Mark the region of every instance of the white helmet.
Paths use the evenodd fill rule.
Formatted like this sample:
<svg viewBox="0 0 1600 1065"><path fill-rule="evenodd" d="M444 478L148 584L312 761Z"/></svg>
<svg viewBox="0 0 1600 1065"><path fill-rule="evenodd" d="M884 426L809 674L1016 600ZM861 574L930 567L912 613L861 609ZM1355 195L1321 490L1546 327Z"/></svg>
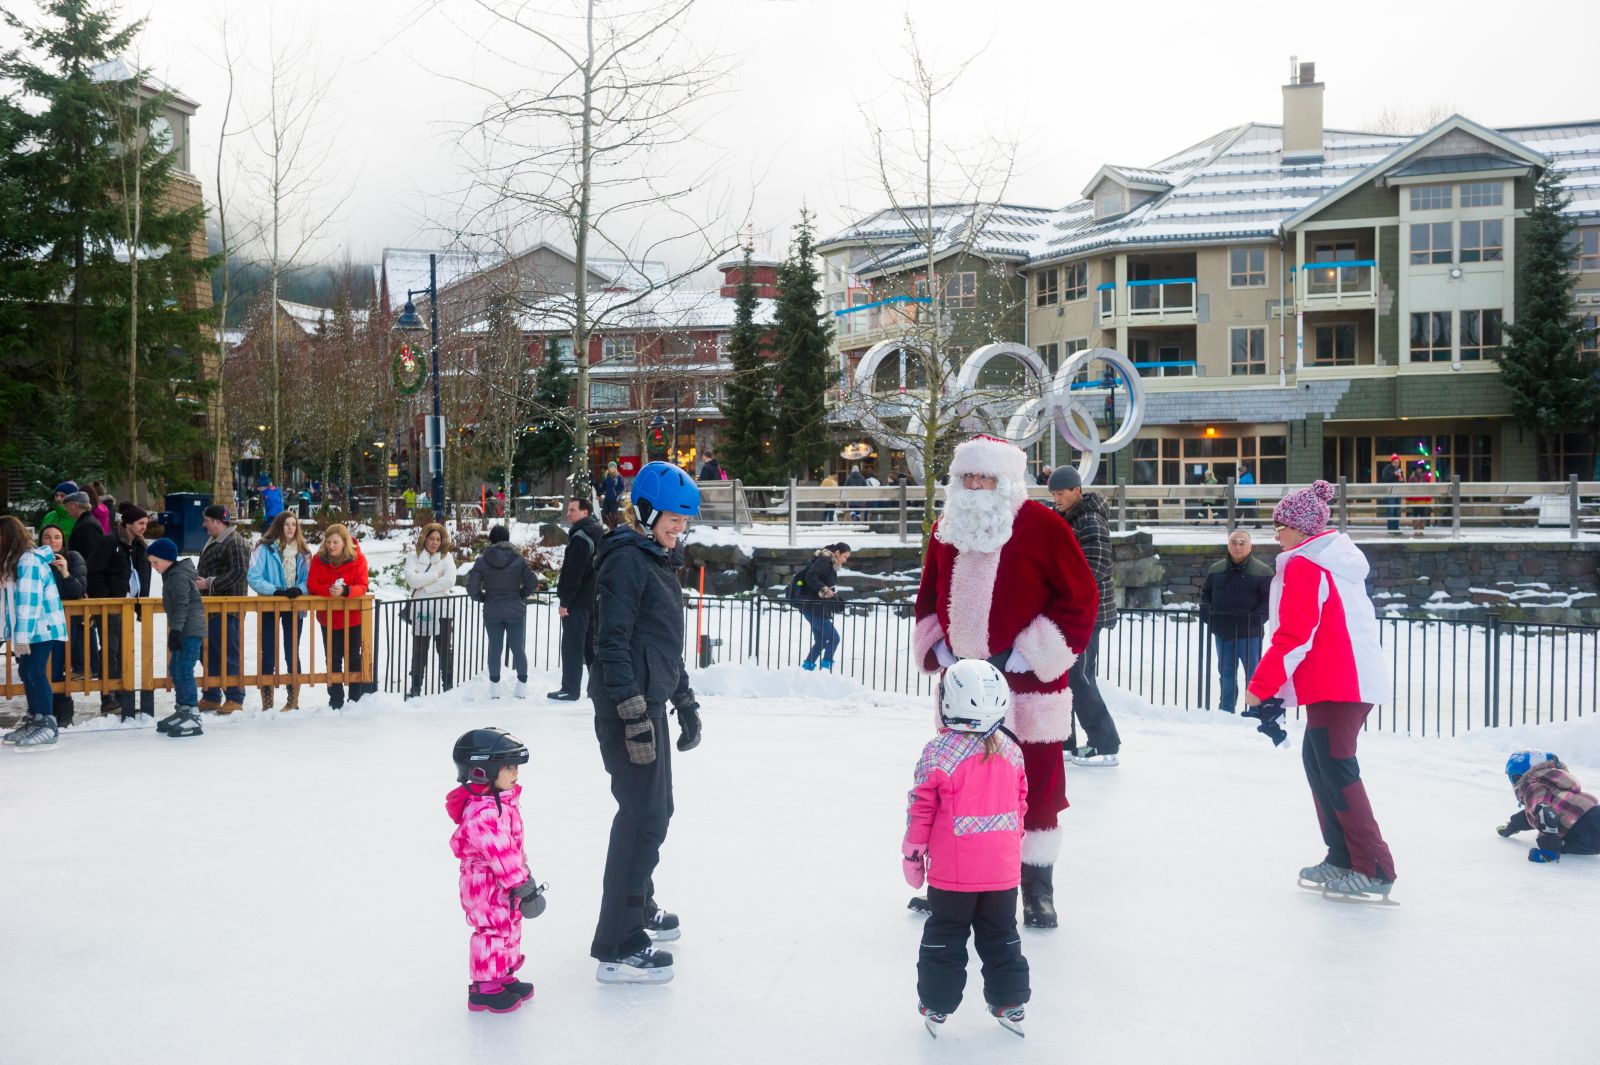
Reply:
<svg viewBox="0 0 1600 1065"><path fill-rule="evenodd" d="M988 661L980 659L962 659L946 669L940 688L940 714L943 725L953 730L987 736L1003 723L1010 704L1010 690L1002 674Z"/></svg>

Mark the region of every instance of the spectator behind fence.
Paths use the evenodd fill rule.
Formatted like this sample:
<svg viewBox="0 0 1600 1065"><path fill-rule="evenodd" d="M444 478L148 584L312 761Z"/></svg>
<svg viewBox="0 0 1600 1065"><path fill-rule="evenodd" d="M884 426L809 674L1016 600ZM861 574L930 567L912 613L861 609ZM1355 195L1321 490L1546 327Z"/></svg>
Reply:
<svg viewBox="0 0 1600 1065"><path fill-rule="evenodd" d="M599 489L602 521L608 531L615 529L620 519L621 503L625 488L617 463L613 462L608 464Z"/></svg>
<svg viewBox="0 0 1600 1065"><path fill-rule="evenodd" d="M1268 613L1273 570L1251 554L1253 547L1249 531L1235 528L1227 539L1227 557L1208 568L1200 596L1199 619L1209 627L1214 638L1217 667L1220 680L1219 709L1228 713L1235 713L1238 693L1238 675L1241 665L1247 679L1252 675L1260 659L1263 629Z"/></svg>
<svg viewBox="0 0 1600 1065"><path fill-rule="evenodd" d="M65 507L65 498L79 491L78 485L71 481L64 481L55 487L51 506L41 520L39 526L40 530L53 525L62 529L63 536L69 539L76 520Z"/></svg>
<svg viewBox="0 0 1600 1065"><path fill-rule="evenodd" d="M492 699L500 698L499 679L504 653L509 649L517 679L512 695L520 699L526 697L527 661L525 648L527 599L539 590L538 580L520 552L509 543L509 529L501 524L490 531L490 544L469 571L467 589L469 597L483 604L483 618L488 639L490 695Z"/></svg>
<svg viewBox="0 0 1600 1065"><path fill-rule="evenodd" d="M149 521L148 512L130 501L118 505L118 521L111 535L100 538L88 560L88 598L93 599L137 599L150 593L151 575L144 537ZM103 641L107 665L106 682L121 680L123 659L122 626L114 612L102 633L98 621L91 622L91 641ZM101 713L119 712L124 721L136 717L134 692L117 691L103 695ZM137 713L154 716L154 692L147 690L139 692ZM142 616L142 610L135 604L135 618Z"/></svg>
<svg viewBox="0 0 1600 1065"><path fill-rule="evenodd" d="M1074 764L1092 767L1114 767L1119 764L1120 736L1099 689L1096 674L1099 632L1115 627L1118 618L1113 577L1114 559L1110 538L1108 510L1102 494L1084 490L1078 469L1066 465L1053 471L1048 487L1056 507L1071 529L1095 579L1097 597L1094 629L1084 650L1067 672L1074 716L1085 728L1085 745L1075 747L1075 734L1066 745Z"/></svg>
<svg viewBox="0 0 1600 1065"><path fill-rule="evenodd" d="M66 548L86 557L92 552L94 545L104 533L98 522L92 515L93 503L89 494L81 490L67 496L63 504L73 521L70 532L66 532Z"/></svg>
<svg viewBox="0 0 1600 1065"><path fill-rule="evenodd" d="M452 595L456 585L457 567L451 552L445 527L437 523L429 523L422 528L414 549L404 560L403 575L413 600L409 607L409 618L412 629L412 648L408 697L418 697L421 693L430 641L435 645L442 690L449 691L453 685L453 619L450 615L450 603L435 601Z"/></svg>
<svg viewBox="0 0 1600 1065"><path fill-rule="evenodd" d="M263 509L263 515L268 522L272 522L285 509L281 490L270 478L267 485L261 492L261 498Z"/></svg>
<svg viewBox="0 0 1600 1065"><path fill-rule="evenodd" d="M819 667L825 671L832 671L841 636L833 620L833 615L843 609L836 592L837 572L847 564L851 554L850 544L838 542L817 550L812 559L790 582L789 597L806 620L811 631L811 643L802 665L803 670L812 671Z"/></svg>
<svg viewBox="0 0 1600 1065"><path fill-rule="evenodd" d="M202 523L209 537L199 554L197 586L206 597L248 595L249 546L233 525L232 515L225 506L211 505L204 509ZM206 653L206 672L213 677L224 675L236 681L225 689L213 687L202 693L198 709L226 714L242 709L244 697L241 675L241 616L236 610L224 609L211 612L207 622Z"/></svg>
<svg viewBox="0 0 1600 1065"><path fill-rule="evenodd" d="M81 555L64 547L60 527L47 526L41 534L40 543L54 552L50 564L56 589L64 607L67 602L84 599L87 591L87 564ZM67 727L74 723L75 710L71 694L56 692L52 699L52 713L59 727ZM66 678L67 643L56 643L51 647L50 678L53 683L62 683ZM76 669L81 671L84 630L83 618L71 618L68 624L77 663Z"/></svg>
<svg viewBox="0 0 1600 1065"><path fill-rule="evenodd" d="M100 482L95 482L91 484L89 493L94 503L91 513L104 534L110 534L112 526L112 511L116 504L115 498L108 493Z"/></svg>
<svg viewBox="0 0 1600 1065"><path fill-rule="evenodd" d="M173 738L184 738L203 734L198 705L198 692L194 675L207 631L206 612L194 565L187 559L179 559L177 545L171 539L159 538L148 546L150 565L163 576L162 598L165 617L169 672L175 695L175 711L157 723L157 731Z"/></svg>
<svg viewBox="0 0 1600 1065"><path fill-rule="evenodd" d="M571 531L557 585L561 631L562 684L558 690L548 693L548 698L563 701L575 701L581 697L583 668L593 657L593 616L596 580L594 563L595 553L607 532L593 516L591 503L583 497L573 497L567 503L566 516Z"/></svg>
<svg viewBox="0 0 1600 1065"><path fill-rule="evenodd" d="M1256 496L1252 488L1256 484L1252 467L1247 463L1243 463L1236 481L1236 500L1239 511L1239 523L1248 525L1253 528L1257 525L1258 519L1255 506Z"/></svg>
<svg viewBox="0 0 1600 1065"><path fill-rule="evenodd" d="M1379 472L1379 483L1389 485L1405 483L1405 471L1398 454L1394 452L1389 458L1389 462ZM1385 496L1382 503L1382 509L1389 534L1397 536L1401 534L1400 525L1400 500L1393 496Z"/></svg>
<svg viewBox="0 0 1600 1065"><path fill-rule="evenodd" d="M345 525L334 523L327 526L321 545L309 564L307 587L311 595L338 598L352 598L367 595L369 581L368 561ZM317 617L321 624L331 672L361 672L364 654L361 606L357 605L324 605L317 608ZM342 682L329 682L328 689L330 709L340 709L345 703L346 685ZM350 702L357 702L370 689L359 680L349 684Z"/></svg>
<svg viewBox="0 0 1600 1065"><path fill-rule="evenodd" d="M28 721L0 738L2 743L24 749L54 744L58 737L58 723L52 712L53 695L49 675L54 653L67 634L65 616L50 563L54 556L51 548L36 546L32 535L18 518L0 515L0 640L6 642L16 665L25 692Z"/></svg>
<svg viewBox="0 0 1600 1065"><path fill-rule="evenodd" d="M247 579L250 588L260 595L292 599L307 592L311 550L301 535L298 517L290 511L281 511L272 521L264 537L252 554ZM267 676L277 672L280 640L284 672L299 673L298 646L305 619L305 611L262 611L259 620L259 672ZM299 708L298 685L291 683L286 688L285 713ZM273 686L263 685L259 689L264 709L272 709L275 701Z"/></svg>

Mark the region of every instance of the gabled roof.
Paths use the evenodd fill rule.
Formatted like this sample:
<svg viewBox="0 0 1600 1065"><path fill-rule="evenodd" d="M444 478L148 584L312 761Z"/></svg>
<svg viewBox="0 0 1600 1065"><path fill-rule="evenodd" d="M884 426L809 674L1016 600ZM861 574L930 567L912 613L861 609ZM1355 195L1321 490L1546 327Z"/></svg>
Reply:
<svg viewBox="0 0 1600 1065"><path fill-rule="evenodd" d="M135 80L137 71L120 55L90 67L89 76L92 82L113 84ZM193 115L201 105L168 84L146 71L139 87L153 94L169 94L174 104L181 110Z"/></svg>
<svg viewBox="0 0 1600 1065"><path fill-rule="evenodd" d="M886 208L817 244L819 253L836 246L861 245L864 254L852 265L852 274L862 277L903 269L927 257L923 236L931 224L934 259L965 251L989 258L1023 261L1054 212L1046 208L998 202L971 202Z"/></svg>
<svg viewBox="0 0 1600 1065"><path fill-rule="evenodd" d="M281 311L286 315L306 334L315 334L323 326L332 324L335 313L334 308L327 308L279 299L278 304ZM368 323L369 313L366 308L352 307L350 311L353 322L359 326L364 326Z"/></svg>
<svg viewBox="0 0 1600 1065"><path fill-rule="evenodd" d="M1081 192L1084 197L1092 197L1094 190L1104 179L1109 178L1128 188L1144 191L1163 192L1171 188L1173 184L1172 175L1168 172L1156 169L1139 168L1113 165L1108 164L1101 167Z"/></svg>
<svg viewBox="0 0 1600 1065"><path fill-rule="evenodd" d="M720 289L702 290L663 289L641 295L622 291L597 293L588 301L589 315L600 322L598 331L601 335L634 332L662 333L731 329L735 321L735 298L721 296ZM530 332L560 333L570 331L573 314L571 298L552 297L536 302L518 316L519 327ZM757 299L753 317L755 325L772 325L776 311L776 300Z"/></svg>
<svg viewBox="0 0 1600 1065"><path fill-rule="evenodd" d="M406 303L408 290L422 291L429 286L429 254L437 256L436 274L439 288L443 289L465 276L482 269L494 260L475 252L462 250L444 250L432 251L424 249L385 248L381 262L375 273L377 284L381 287L386 281L388 309L399 311Z"/></svg>
<svg viewBox="0 0 1600 1065"><path fill-rule="evenodd" d="M1422 177L1514 169L1527 169L1530 164L1502 155L1482 153L1470 155L1424 158L1405 165L1388 173L1387 177Z"/></svg>

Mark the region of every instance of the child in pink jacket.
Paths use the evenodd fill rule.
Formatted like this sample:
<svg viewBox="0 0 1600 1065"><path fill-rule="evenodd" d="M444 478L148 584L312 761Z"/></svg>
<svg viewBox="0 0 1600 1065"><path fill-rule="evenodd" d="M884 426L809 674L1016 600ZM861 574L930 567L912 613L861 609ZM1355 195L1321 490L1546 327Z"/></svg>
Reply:
<svg viewBox="0 0 1600 1065"><path fill-rule="evenodd" d="M457 827L450 838L451 850L460 861L459 897L468 923L473 929L469 954L469 1010L502 1013L513 1011L534 994L534 985L513 978L524 960L520 951L522 918L536 916L543 908L542 888L535 883L524 858L517 766L529 762L529 751L521 741L499 728L476 729L459 738L453 751L460 785L446 795L446 808Z"/></svg>
<svg viewBox="0 0 1600 1065"><path fill-rule="evenodd" d="M1025 1004L1030 998L1028 963L1022 953L1016 914L1027 785L1021 748L1002 725L1011 701L1008 684L996 668L984 660L958 660L945 672L940 689L941 730L922 752L908 799L907 828L902 847L904 876L913 889L927 881L929 914L922 939L918 964L919 1009L932 1036L959 1005L966 980L966 942L970 931L983 966L984 996L990 1012L1003 1025L1021 1036Z"/></svg>

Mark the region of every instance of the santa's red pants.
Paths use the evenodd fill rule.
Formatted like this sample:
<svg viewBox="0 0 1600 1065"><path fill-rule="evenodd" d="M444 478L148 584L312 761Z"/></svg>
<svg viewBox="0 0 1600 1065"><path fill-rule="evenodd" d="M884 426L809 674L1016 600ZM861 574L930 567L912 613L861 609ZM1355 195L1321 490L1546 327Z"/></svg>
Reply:
<svg viewBox="0 0 1600 1065"><path fill-rule="evenodd" d="M1060 846L1058 830L1058 814L1069 806L1066 796L1062 744L1058 741L1047 743L1022 743L1021 747L1028 786L1027 809L1024 819L1023 861L1031 865L1053 865Z"/></svg>

